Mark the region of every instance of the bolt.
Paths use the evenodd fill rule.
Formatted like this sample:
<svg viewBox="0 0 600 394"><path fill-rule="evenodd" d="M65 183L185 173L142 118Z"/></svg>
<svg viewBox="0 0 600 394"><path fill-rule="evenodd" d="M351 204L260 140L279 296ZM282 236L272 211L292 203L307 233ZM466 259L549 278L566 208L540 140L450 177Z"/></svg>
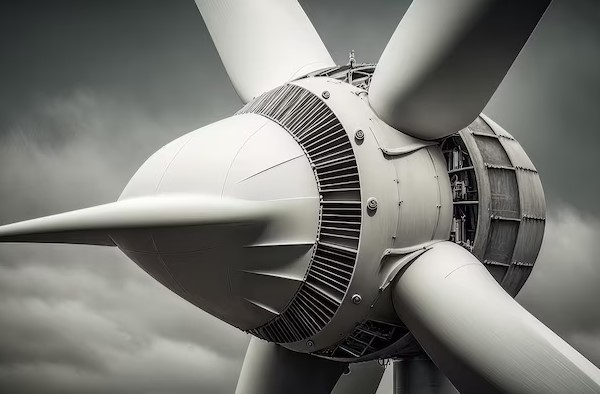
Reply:
<svg viewBox="0 0 600 394"><path fill-rule="evenodd" d="M355 132L355 133L354 137L356 141L363 141L364 139L364 134L363 130L359 129Z"/></svg>
<svg viewBox="0 0 600 394"><path fill-rule="evenodd" d="M328 91L324 91L322 92L322 96L324 99L328 99L330 96L330 92Z"/></svg>
<svg viewBox="0 0 600 394"><path fill-rule="evenodd" d="M377 200L373 197L372 197L367 200L367 206L368 210L372 211L376 211L378 207L378 205Z"/></svg>
<svg viewBox="0 0 600 394"><path fill-rule="evenodd" d="M306 343L308 347L312 347L314 346L314 342L312 340L308 340Z"/></svg>
<svg viewBox="0 0 600 394"><path fill-rule="evenodd" d="M352 302L356 305L360 304L362 300L362 297L358 294L354 294L352 297Z"/></svg>

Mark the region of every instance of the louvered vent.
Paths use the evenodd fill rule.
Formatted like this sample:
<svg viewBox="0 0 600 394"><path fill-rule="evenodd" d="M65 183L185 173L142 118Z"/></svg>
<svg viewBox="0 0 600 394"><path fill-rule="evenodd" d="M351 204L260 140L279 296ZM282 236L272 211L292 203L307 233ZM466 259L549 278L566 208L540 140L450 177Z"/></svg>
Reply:
<svg viewBox="0 0 600 394"><path fill-rule="evenodd" d="M287 343L303 340L315 334L328 324L338 309L349 285L356 261L361 225L361 211L360 186L357 166L352 146L345 130L333 112L319 97L296 85L290 84L275 89L259 97L241 109L237 114L252 113L264 116L278 123L290 133L304 150L313 168L321 197L319 234L307 275L298 292L284 311L270 322L249 332L253 335L272 342Z"/></svg>

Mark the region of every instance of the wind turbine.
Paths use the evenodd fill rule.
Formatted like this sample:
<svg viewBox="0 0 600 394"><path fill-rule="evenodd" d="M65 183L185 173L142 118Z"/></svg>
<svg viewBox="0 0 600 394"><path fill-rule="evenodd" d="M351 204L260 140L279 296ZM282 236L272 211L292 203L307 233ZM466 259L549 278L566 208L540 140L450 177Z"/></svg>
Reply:
<svg viewBox="0 0 600 394"><path fill-rule="evenodd" d="M515 138L480 113L547 8L549 0L518 2L514 0L415 0L400 23L377 65L336 66L298 3L293 0L200 0L196 1L235 88L246 105L233 116L180 137L153 154L134 175L117 202L0 227L0 241L94 244L117 247L167 288L225 322L254 335L240 377L237 393L329 392L349 363L415 354L421 348L462 393L600 392L600 371L513 300L533 267L543 236L545 205L538 173Z"/></svg>

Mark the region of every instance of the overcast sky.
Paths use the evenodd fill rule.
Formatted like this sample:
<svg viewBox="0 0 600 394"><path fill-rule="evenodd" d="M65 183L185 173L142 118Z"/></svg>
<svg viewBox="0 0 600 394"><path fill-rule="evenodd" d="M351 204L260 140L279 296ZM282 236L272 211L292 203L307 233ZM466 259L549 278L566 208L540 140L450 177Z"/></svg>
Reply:
<svg viewBox="0 0 600 394"><path fill-rule="evenodd" d="M193 0L81 1L4 1L0 5L0 224L116 200L131 175L152 152L184 133L232 114L242 105L229 82ZM116 250L97 247L41 245L0 245L0 393L233 393L248 337L178 298L149 277ZM517 300L595 363L600 366L600 222L598 156L600 141L600 2L596 0L555 0L485 111L515 136L530 154L542 177L548 203L548 228L538 264ZM302 0L302 4L337 63L346 63L348 51L354 48L358 62L376 62L410 1Z"/></svg>

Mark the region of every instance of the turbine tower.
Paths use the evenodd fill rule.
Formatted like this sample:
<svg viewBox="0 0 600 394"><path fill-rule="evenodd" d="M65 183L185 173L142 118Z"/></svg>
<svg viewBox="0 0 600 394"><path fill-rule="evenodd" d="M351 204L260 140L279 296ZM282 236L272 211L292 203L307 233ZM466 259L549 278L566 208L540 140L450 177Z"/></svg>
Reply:
<svg viewBox="0 0 600 394"><path fill-rule="evenodd" d="M461 393L600 393L600 370L513 300L533 268L543 237L546 207L538 173L519 143L496 123L480 114L545 11L551 0L414 0L376 64L336 65L297 0L196 0L198 6L233 85L246 105L232 116L182 136L160 149L141 166L116 202L0 227L0 241L87 244L117 247L157 281L206 312L254 336L248 349L237 388L237 394L329 393L349 364L385 358L407 359L423 350Z"/></svg>

